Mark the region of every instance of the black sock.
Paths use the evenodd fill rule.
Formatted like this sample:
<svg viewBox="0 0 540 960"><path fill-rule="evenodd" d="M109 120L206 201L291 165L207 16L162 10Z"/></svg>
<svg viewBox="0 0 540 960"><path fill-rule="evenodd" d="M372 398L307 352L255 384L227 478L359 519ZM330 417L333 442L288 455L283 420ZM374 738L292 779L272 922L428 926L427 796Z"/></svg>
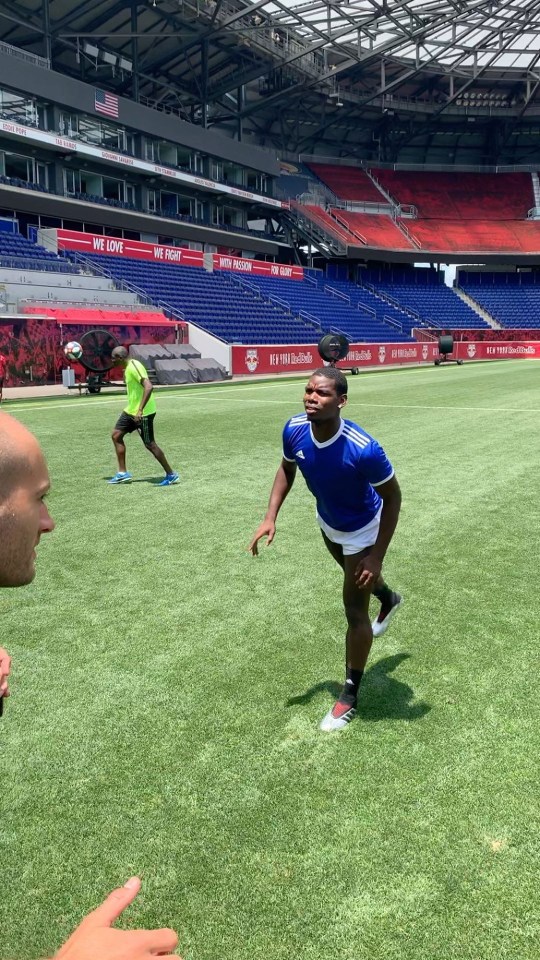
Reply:
<svg viewBox="0 0 540 960"><path fill-rule="evenodd" d="M373 590L373 595L380 601L383 606L392 606L394 601L394 594L392 590L391 590L385 582L381 587Z"/></svg>
<svg viewBox="0 0 540 960"><path fill-rule="evenodd" d="M358 692L358 690L364 671L352 668L347 668L347 675L341 699L346 698L347 700L350 698L352 702L356 703Z"/></svg>

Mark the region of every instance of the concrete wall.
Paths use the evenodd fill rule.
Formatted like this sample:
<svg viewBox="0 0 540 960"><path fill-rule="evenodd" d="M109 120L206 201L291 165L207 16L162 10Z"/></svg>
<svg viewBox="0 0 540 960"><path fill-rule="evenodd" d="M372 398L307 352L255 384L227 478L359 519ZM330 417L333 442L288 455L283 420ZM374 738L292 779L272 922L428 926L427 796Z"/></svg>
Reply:
<svg viewBox="0 0 540 960"><path fill-rule="evenodd" d="M215 359L226 368L228 374L232 372L231 349L230 345L213 336L196 325L188 323L188 340L191 345L200 352L203 358L208 357Z"/></svg>

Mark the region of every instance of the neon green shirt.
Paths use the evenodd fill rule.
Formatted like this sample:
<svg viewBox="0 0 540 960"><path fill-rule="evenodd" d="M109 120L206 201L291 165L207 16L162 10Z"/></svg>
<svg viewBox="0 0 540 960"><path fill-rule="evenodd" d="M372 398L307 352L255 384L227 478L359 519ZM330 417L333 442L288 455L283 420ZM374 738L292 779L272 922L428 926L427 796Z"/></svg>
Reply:
<svg viewBox="0 0 540 960"><path fill-rule="evenodd" d="M132 416L137 416L144 392L142 381L148 378L147 372L143 364L139 361L130 360L126 366L124 374L128 397L128 402L123 411ZM156 413L156 405L153 393L145 405L142 415L147 416Z"/></svg>

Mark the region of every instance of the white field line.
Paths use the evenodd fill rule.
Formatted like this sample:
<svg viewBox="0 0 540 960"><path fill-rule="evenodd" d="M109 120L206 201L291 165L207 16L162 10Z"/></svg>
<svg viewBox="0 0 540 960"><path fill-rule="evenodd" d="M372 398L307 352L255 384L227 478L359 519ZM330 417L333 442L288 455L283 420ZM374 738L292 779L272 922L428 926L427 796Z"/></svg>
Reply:
<svg viewBox="0 0 540 960"><path fill-rule="evenodd" d="M244 384L234 387L220 384L213 387L207 387L200 391L191 390L174 394L162 394L158 392L155 396L160 408L164 403L191 400L213 400L226 401L231 393L244 393L253 391L274 390L281 388L294 388L296 384L287 381L282 383L260 383ZM111 399L96 399L73 397L67 402L58 403L53 397L42 403L25 400L10 400L4 407L5 412L24 409L31 411L47 409L51 410L76 407L83 408L110 405L121 406L126 395L124 392ZM529 412L536 413L540 411L530 409L483 407L468 407L441 405L437 406L421 405L372 403L368 400L349 400L348 406L371 406L396 409L407 408L415 409L470 410L525 413ZM430 368L415 367L410 369L374 372L370 374L370 378L395 377L400 374L419 375L432 374L432 379L426 382L438 382L438 375ZM258 401L250 397L249 402L284 404L291 401L266 399ZM231 402L245 402L239 398L233 398ZM301 389L297 395L301 405ZM513 364L524 364L521 359ZM513 361L504 361L508 365ZM306 383L309 376L306 371Z"/></svg>

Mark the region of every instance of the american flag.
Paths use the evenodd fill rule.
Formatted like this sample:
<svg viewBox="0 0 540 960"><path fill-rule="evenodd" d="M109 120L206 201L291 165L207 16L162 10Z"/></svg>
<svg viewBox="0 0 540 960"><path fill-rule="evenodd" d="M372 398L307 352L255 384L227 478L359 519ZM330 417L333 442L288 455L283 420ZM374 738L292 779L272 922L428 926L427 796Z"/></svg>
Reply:
<svg viewBox="0 0 540 960"><path fill-rule="evenodd" d="M118 98L112 94L108 92L96 89L95 92L95 111L118 119L119 113Z"/></svg>

